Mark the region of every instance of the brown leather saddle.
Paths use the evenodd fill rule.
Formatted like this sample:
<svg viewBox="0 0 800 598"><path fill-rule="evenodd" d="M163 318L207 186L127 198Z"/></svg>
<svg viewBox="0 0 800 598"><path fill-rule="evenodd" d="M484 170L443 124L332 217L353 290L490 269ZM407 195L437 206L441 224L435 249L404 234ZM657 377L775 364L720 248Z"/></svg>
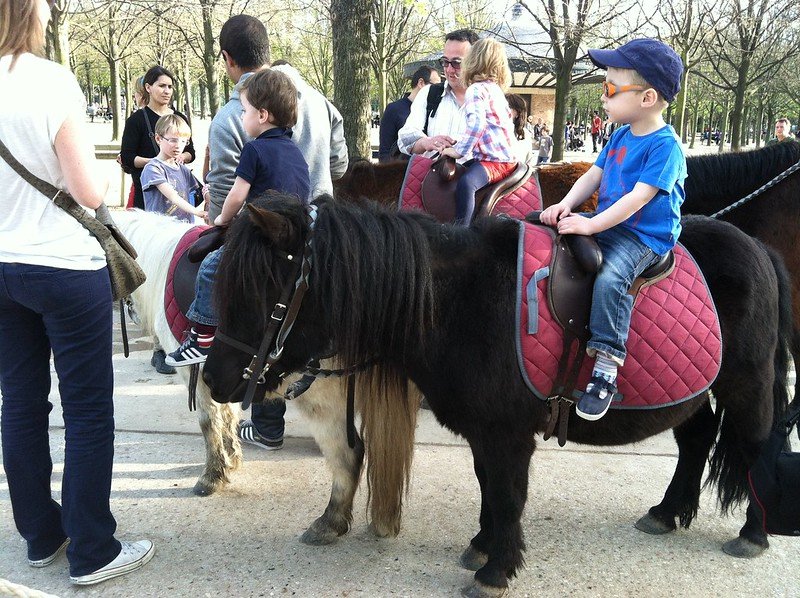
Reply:
<svg viewBox="0 0 800 598"><path fill-rule="evenodd" d="M565 444L570 407L574 401L575 386L586 352L586 344L590 338L589 323L595 277L602 264L602 252L594 237L581 235L555 235L547 286L548 305L553 317L563 329L563 346L553 387L548 397L551 413L544 439L550 439L558 423L558 441L561 446ZM629 293L635 297L641 289L655 283L669 275L675 267L674 253L670 251L655 264L646 269L633 283ZM539 216L542 212L536 211L526 215L526 221L540 225Z"/></svg>
<svg viewBox="0 0 800 598"><path fill-rule="evenodd" d="M443 156L433 163L430 170L423 180L421 191L421 198L425 211L434 216L440 223L451 223L455 220L456 210L455 192L458 180L465 170L464 166L458 163L452 158ZM475 199L475 208L472 219L491 214L494 207L499 199L515 190L524 183L532 175L532 170L525 162L520 162L512 173L502 180L489 184L477 191Z"/></svg>

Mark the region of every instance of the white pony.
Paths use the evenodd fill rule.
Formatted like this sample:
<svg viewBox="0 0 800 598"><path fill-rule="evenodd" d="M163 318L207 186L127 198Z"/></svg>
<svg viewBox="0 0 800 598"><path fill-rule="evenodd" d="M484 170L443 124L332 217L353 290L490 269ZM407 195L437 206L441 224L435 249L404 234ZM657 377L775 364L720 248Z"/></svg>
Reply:
<svg viewBox="0 0 800 598"><path fill-rule="evenodd" d="M349 530L352 519L352 506L364 459L365 447L362 436L367 437L369 501L372 528L378 536L393 536L399 533L403 491L407 487L411 456L396 457L386 446L394 441L386 434L369 435L369 430L377 426L384 427L387 422L375 422L362 408L365 402L359 399L356 406L362 414L361 435L356 434L355 448L348 447L346 435L346 395L340 381L332 379L317 379L308 390L294 401L307 420L313 436L324 456L333 478L330 499L324 513L313 522L301 537L302 542L315 545L330 544ZM147 281L132 294L133 312L144 333L156 336L167 353L180 346L171 333L164 308L164 291L170 262L175 248L182 236L194 226L160 214L135 210L114 212L113 217L119 228L138 253L138 262L147 275ZM229 483L231 474L242 464L242 451L237 432L240 411L238 403L219 404L213 401L209 389L200 376L197 385L197 399L200 427L204 437L206 453L205 466L192 491L199 496L210 495ZM190 367L177 369L187 386ZM414 435L412 429L394 432Z"/></svg>

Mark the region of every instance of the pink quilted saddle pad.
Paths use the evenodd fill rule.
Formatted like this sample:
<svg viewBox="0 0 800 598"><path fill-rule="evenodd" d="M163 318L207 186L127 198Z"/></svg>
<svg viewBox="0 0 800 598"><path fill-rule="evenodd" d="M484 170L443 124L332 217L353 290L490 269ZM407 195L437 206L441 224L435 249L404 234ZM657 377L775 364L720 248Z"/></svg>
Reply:
<svg viewBox="0 0 800 598"><path fill-rule="evenodd" d="M499 199L492 211L494 215L503 214L516 219L523 219L529 212L542 209L541 191L535 169L531 176L519 187L507 195ZM430 170L434 160L420 155L413 155L409 161L398 201L398 207L402 210L416 210L425 211L422 201L422 196L421 192L423 180Z"/></svg>
<svg viewBox="0 0 800 598"><path fill-rule="evenodd" d="M643 409L664 407L685 401L708 389L719 373L721 362L721 335L717 313L704 278L692 256L679 244L674 250L676 264L672 273L664 279L641 290L635 304L627 346L628 356L618 375L618 388L623 397L622 403L612 403L611 409ZM517 353L521 375L530 389L539 399L546 399L553 386L562 349L562 329L550 313L547 297L547 279L552 250L552 232L544 227L520 222L520 232L517 275ZM580 372L577 387L578 398L590 378L593 360L587 357Z"/></svg>
<svg viewBox="0 0 800 598"><path fill-rule="evenodd" d="M173 335L178 342L182 341L187 331L189 330L190 322L181 311L176 300L173 283L175 270L180 259L208 226L197 226L187 231L177 244L170 262L165 287L164 304L167 321Z"/></svg>

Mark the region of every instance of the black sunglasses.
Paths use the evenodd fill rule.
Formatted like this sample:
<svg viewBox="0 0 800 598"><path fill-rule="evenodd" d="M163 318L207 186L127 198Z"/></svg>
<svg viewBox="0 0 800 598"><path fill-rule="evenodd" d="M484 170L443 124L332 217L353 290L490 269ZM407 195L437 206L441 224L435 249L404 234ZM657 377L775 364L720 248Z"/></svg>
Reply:
<svg viewBox="0 0 800 598"><path fill-rule="evenodd" d="M439 61L442 67L445 68L449 66L456 70L460 70L462 63L461 59L457 59L449 60L445 58L441 58Z"/></svg>

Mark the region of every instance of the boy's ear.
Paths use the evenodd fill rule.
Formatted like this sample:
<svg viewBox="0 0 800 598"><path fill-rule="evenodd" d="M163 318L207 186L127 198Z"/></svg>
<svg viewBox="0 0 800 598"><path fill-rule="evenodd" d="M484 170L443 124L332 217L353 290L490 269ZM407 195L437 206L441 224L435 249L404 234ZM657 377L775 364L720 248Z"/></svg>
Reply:
<svg viewBox="0 0 800 598"><path fill-rule="evenodd" d="M658 92L653 88L649 88L644 91L642 98L642 107L651 107L657 104L659 100Z"/></svg>

